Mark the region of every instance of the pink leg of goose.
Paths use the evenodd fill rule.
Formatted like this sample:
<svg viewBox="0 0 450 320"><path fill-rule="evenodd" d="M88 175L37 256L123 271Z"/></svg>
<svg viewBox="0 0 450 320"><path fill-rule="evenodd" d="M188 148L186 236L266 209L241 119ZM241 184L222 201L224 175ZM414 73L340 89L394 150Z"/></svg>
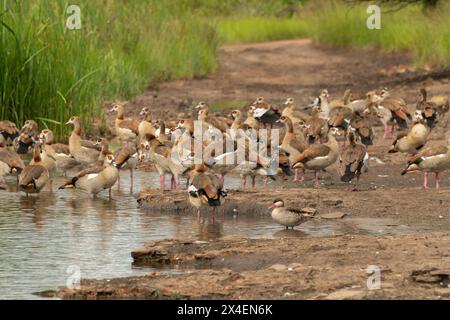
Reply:
<svg viewBox="0 0 450 320"><path fill-rule="evenodd" d="M435 175L435 185L436 189L439 189L440 187L440 183L439 172L436 172Z"/></svg>
<svg viewBox="0 0 450 320"><path fill-rule="evenodd" d="M165 188L165 178L164 174L162 175L160 175L160 181L161 187L161 191L164 192Z"/></svg>
<svg viewBox="0 0 450 320"><path fill-rule="evenodd" d="M320 174L318 170L316 170L315 173L315 187L317 187L317 189L320 185L319 178L320 178Z"/></svg>
<svg viewBox="0 0 450 320"><path fill-rule="evenodd" d="M200 216L201 216L200 212L200 208L197 208L197 222L200 222Z"/></svg>
<svg viewBox="0 0 450 320"><path fill-rule="evenodd" d="M305 169L301 169L301 175L299 181L300 182L304 182Z"/></svg>
<svg viewBox="0 0 450 320"><path fill-rule="evenodd" d="M256 181L255 183L256 176L253 176L251 177L252 181L252 190L255 189Z"/></svg>
<svg viewBox="0 0 450 320"><path fill-rule="evenodd" d="M424 177L423 182L423 188L427 189L429 188L428 185L428 172L424 172L423 177Z"/></svg>
<svg viewBox="0 0 450 320"><path fill-rule="evenodd" d="M295 169L295 175L293 181L295 182L299 181L299 169Z"/></svg>
<svg viewBox="0 0 450 320"><path fill-rule="evenodd" d="M243 176L242 179L242 184L241 182L242 186L242 191L245 191L246 187L246 176Z"/></svg>
<svg viewBox="0 0 450 320"><path fill-rule="evenodd" d="M388 137L388 135L390 131L389 127L386 123L384 126L384 132L383 139L387 139Z"/></svg>
<svg viewBox="0 0 450 320"><path fill-rule="evenodd" d="M171 190L174 190L175 186L175 178L173 174L171 177Z"/></svg>
<svg viewBox="0 0 450 320"><path fill-rule="evenodd" d="M264 176L263 180L264 184L264 188L267 189L268 183L268 178L269 180L268 176Z"/></svg>

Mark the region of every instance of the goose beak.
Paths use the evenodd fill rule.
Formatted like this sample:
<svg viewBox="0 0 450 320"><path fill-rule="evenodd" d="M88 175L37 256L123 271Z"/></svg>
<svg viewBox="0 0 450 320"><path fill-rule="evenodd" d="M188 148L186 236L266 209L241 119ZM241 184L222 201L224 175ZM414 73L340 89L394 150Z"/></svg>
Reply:
<svg viewBox="0 0 450 320"><path fill-rule="evenodd" d="M273 204L269 206L268 209L272 209L276 206Z"/></svg>

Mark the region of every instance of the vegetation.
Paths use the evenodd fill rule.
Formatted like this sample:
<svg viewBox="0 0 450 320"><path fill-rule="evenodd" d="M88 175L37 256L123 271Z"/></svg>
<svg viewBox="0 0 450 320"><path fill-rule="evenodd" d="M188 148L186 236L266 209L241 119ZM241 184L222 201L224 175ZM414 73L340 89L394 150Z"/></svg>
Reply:
<svg viewBox="0 0 450 320"><path fill-rule="evenodd" d="M27 118L37 119L41 126L51 127L60 138L69 130L63 125L72 114L79 114L87 124L102 118L102 105L109 100L129 99L151 86L165 80L204 76L216 69L216 49L220 43L237 43L309 37L319 42L335 46L376 47L386 50L411 50L416 63L450 65L450 22L446 17L450 11L450 5L442 1L421 1L399 0L394 3L416 2L400 10L382 5L381 31L366 29L367 2L348 0L303 1L299 0L169 0L165 1L151 0L116 1L112 0L79 0L82 26L80 30L69 30L65 27L67 2L63 0L32 0L26 1L0 0L0 119L8 118L20 124ZM216 105L217 109L227 108L226 104Z"/></svg>
<svg viewBox="0 0 450 320"><path fill-rule="evenodd" d="M128 99L140 92L147 86L161 81L175 78L201 76L211 72L216 68L215 53L218 42L215 28L198 18L174 1L136 0L126 2L109 0L99 1L79 0L82 28L78 30L68 30L65 26L67 1L32 0L28 1L0 0L0 119L8 118L20 124L27 118L37 119L41 125L51 127L60 138L68 129L64 124L72 114L81 114L85 123L90 123L101 114L103 101L110 99Z"/></svg>

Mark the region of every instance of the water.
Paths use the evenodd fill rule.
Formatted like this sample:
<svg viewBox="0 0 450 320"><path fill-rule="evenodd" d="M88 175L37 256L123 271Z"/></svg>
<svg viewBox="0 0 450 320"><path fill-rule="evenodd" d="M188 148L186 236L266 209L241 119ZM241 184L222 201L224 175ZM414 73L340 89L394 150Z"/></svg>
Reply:
<svg viewBox="0 0 450 320"><path fill-rule="evenodd" d="M175 214L148 212L138 208L135 197L129 192L129 181L127 172L122 172L120 193L114 186L113 200L109 201L107 192L102 193L99 198L93 199L81 192L74 190L43 191L37 196L26 197L23 193L0 190L0 299L39 299L32 292L41 291L65 286L68 278L79 268L82 278L107 278L134 275L147 272L152 269L133 267L130 252L134 249L151 240L170 238L208 240L230 235L254 238L268 238L282 236L320 236L345 233L356 229L363 233L378 234L395 232L398 228L386 227L386 223L375 223L370 219L355 221L345 219L341 221L322 220L312 221L298 227L294 233L287 233L278 225L274 224L267 213L256 217L217 215L214 221L206 214L198 224L194 211L190 213ZM160 178L154 173L146 173L138 172L135 176L135 190L139 190L143 187L157 186ZM227 188L236 187L239 183L238 179L227 178ZM54 183L54 190L62 182L63 178L58 178ZM403 226L402 233L408 232L408 227Z"/></svg>
<svg viewBox="0 0 450 320"><path fill-rule="evenodd" d="M132 267L131 251L151 240L169 238L208 240L231 234L254 237L265 237L281 229L266 216L259 219L225 217L218 214L214 222L206 216L199 225L194 214L170 214L146 212L138 208L135 197L129 193L129 182L127 172L122 172L121 191L113 190L113 200L109 201L107 192L103 192L98 199L92 199L82 192L72 190L43 191L37 196L26 197L23 193L0 191L0 299L36 299L34 292L65 286L67 279L72 274L67 272L69 267L79 268L82 278L103 278L134 275L150 270ZM135 190L139 190L143 187L158 186L159 178L155 173L136 173L135 178ZM53 186L54 190L64 179L58 177Z"/></svg>

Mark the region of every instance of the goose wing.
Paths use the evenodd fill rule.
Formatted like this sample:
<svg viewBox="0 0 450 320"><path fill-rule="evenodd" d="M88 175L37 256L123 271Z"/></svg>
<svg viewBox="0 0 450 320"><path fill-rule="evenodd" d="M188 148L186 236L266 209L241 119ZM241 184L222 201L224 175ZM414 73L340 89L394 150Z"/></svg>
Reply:
<svg viewBox="0 0 450 320"><path fill-rule="evenodd" d="M18 154L10 152L11 151L6 150L2 150L1 152L0 150L0 161L5 163L11 168L22 170L26 167L25 166L22 160Z"/></svg>
<svg viewBox="0 0 450 320"><path fill-rule="evenodd" d="M425 158L446 154L448 152L448 148L444 146L432 146L422 150L411 158L408 163L410 164L415 163L417 163L421 161Z"/></svg>
<svg viewBox="0 0 450 320"><path fill-rule="evenodd" d="M119 125L119 127L124 129L128 129L132 131L137 135L139 134L139 130L138 129L140 121L133 119L124 119L126 120L121 121Z"/></svg>
<svg viewBox="0 0 450 320"><path fill-rule="evenodd" d="M322 157L326 156L330 153L331 149L326 145L320 144L314 144L310 145L298 156L296 158L293 162L293 163L302 162L306 162L313 159L318 157Z"/></svg>
<svg viewBox="0 0 450 320"><path fill-rule="evenodd" d="M20 175L19 180L19 184L22 185L27 185L31 183L35 180L39 178L46 170L42 165L29 165L24 168L24 169Z"/></svg>

